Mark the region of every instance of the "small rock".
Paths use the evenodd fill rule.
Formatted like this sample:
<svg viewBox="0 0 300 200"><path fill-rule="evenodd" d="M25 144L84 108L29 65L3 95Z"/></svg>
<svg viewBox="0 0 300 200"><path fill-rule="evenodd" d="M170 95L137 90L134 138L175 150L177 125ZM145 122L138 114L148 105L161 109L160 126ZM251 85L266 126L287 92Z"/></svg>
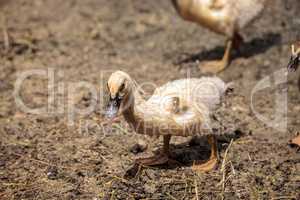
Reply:
<svg viewBox="0 0 300 200"><path fill-rule="evenodd" d="M58 179L58 171L57 167L53 166L52 166L47 169L46 174L48 179L53 180Z"/></svg>
<svg viewBox="0 0 300 200"><path fill-rule="evenodd" d="M236 138L239 138L245 135L246 134L242 131L238 129L234 131L234 134Z"/></svg>
<svg viewBox="0 0 300 200"><path fill-rule="evenodd" d="M5 167L6 163L5 161L1 160L0 161L0 167Z"/></svg>
<svg viewBox="0 0 300 200"><path fill-rule="evenodd" d="M137 154L143 152L147 149L147 145L145 141L141 140L140 140L130 148L130 152L134 153L132 154Z"/></svg>
<svg viewBox="0 0 300 200"><path fill-rule="evenodd" d="M76 176L85 177L85 173L81 171L79 171L76 173L78 175Z"/></svg>

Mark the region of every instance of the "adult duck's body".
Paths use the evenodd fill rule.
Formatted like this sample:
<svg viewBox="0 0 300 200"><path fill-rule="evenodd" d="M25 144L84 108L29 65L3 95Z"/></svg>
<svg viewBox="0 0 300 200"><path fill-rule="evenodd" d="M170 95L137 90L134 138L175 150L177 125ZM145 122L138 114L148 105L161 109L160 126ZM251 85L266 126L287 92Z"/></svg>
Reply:
<svg viewBox="0 0 300 200"><path fill-rule="evenodd" d="M237 48L242 41L242 37L240 36L239 31L256 19L262 11L267 1L268 0L171 0L175 8L181 17L186 20L194 22L211 30L219 34L226 36L227 40L226 45L226 49L223 57L221 61L211 61L201 65L201 70L207 72L211 72L216 73L223 70L229 64L230 60L230 52L233 47Z"/></svg>
<svg viewBox="0 0 300 200"><path fill-rule="evenodd" d="M227 86L223 81L217 78L183 79L170 82L155 90L154 94L147 101L142 98L136 85L129 75L120 71L118 71L112 74L108 82L108 87L110 95L110 101L107 113L109 117L115 117L118 113L122 113L129 124L134 128L137 133L151 135L149 136L159 135L163 135L164 139L164 147L161 154L148 158L139 159L138 162L144 165L154 165L163 164L170 161L169 143L172 136L182 136L207 135L211 148L211 158L207 163L200 165L194 165L194 169L202 171L206 171L212 169L217 162L217 154L216 141L209 127L210 114L219 104Z"/></svg>

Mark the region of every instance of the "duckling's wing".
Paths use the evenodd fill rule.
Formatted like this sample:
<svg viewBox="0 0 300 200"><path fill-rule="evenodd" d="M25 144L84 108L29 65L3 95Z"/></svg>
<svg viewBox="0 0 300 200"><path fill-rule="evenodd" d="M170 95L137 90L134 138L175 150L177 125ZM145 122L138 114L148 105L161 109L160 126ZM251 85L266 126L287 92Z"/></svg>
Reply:
<svg viewBox="0 0 300 200"><path fill-rule="evenodd" d="M180 97L175 93L168 93L168 95L157 95L161 93L154 93L154 95L149 98L144 104L143 106L146 108L147 108L149 115L154 115L163 118L170 117L171 114L175 112L178 108L179 100L180 102Z"/></svg>
<svg viewBox="0 0 300 200"><path fill-rule="evenodd" d="M219 78L215 77L204 77L200 78L180 79L168 83L155 90L153 97L156 96L162 98L159 100L179 96L180 102L183 101L189 104L202 105L206 106L209 110L213 110L219 103L227 88L227 84Z"/></svg>
<svg viewBox="0 0 300 200"><path fill-rule="evenodd" d="M207 135L214 134L212 130L215 128L215 123L211 117L209 112L207 108L203 104L201 108L198 103L197 105L191 105L183 106L177 111L179 112L173 113L170 117L170 124L174 124L170 127L175 127L173 134L175 135L182 136L203 135ZM178 128L176 131L176 127Z"/></svg>
<svg viewBox="0 0 300 200"><path fill-rule="evenodd" d="M188 132L191 127L200 127L204 121L205 115L207 108L203 104L202 108L199 104L196 105L190 102L190 103L186 102L186 99L178 95L169 93L169 94L165 96L154 95L143 105L145 106L144 111L147 110L146 114L148 118L155 121L159 121L162 124L170 126L170 128L174 128L181 131L183 135L181 136L192 134L185 131L186 129Z"/></svg>
<svg viewBox="0 0 300 200"><path fill-rule="evenodd" d="M192 135L196 133L206 133L201 131L199 131L210 127L211 114L220 102L223 95L227 87L227 84L217 77L204 77L199 79L195 78L189 79L182 79L173 81L166 84L157 89L156 90L151 98L144 104L145 108L143 108L148 118L163 124L177 127L176 129L181 131L183 135ZM182 134L178 132L177 135ZM195 132L194 128L197 128Z"/></svg>
<svg viewBox="0 0 300 200"><path fill-rule="evenodd" d="M175 112L172 112L172 119L177 123L183 125L191 125L202 124L206 114L208 114L207 109L204 105L202 106L201 106L198 104L190 104L183 102L181 102L181 105L177 105Z"/></svg>

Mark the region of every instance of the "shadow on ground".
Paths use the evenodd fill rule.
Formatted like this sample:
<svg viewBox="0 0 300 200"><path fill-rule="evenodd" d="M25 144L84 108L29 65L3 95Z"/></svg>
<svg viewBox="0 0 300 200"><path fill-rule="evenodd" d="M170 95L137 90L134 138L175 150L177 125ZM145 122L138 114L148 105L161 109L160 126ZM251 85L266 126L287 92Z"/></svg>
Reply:
<svg viewBox="0 0 300 200"><path fill-rule="evenodd" d="M191 167L195 161L200 161L200 163L204 162L209 159L210 155L210 147L207 140L206 136L194 136L187 142L175 145L170 143L170 148L172 155L172 159L175 159L168 164L157 166L153 166L153 168L164 169L174 169L178 167ZM238 130L233 133L234 134L223 136L217 136L218 152L220 153L224 151L228 146L231 140L237 139L246 135ZM138 175L144 167L134 162L126 171L123 178L130 179L137 177ZM154 153L159 155L159 150Z"/></svg>
<svg viewBox="0 0 300 200"><path fill-rule="evenodd" d="M281 43L281 35L276 33L267 33L260 38L256 38L248 42L243 43L240 48L240 49L233 52L232 59L233 60L240 57L249 58L256 55L265 53L266 51L272 47ZM218 46L213 49L204 51L202 51L199 53L190 56L186 58L175 63L177 65L179 65L187 63L199 61L199 62L207 60L216 60L221 59L224 53L224 47Z"/></svg>

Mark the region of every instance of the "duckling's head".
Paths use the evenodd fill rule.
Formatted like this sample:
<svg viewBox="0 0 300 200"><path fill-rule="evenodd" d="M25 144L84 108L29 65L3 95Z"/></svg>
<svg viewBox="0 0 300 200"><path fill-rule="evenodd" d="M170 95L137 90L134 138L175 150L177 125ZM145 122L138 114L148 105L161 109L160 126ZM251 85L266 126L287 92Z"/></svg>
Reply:
<svg viewBox="0 0 300 200"><path fill-rule="evenodd" d="M110 77L107 84L108 89L109 93L109 101L107 111L106 113L107 117L112 118L116 117L118 114L120 107L125 107L124 104L127 103L129 98L132 91L132 81L130 77L127 73L120 71L115 71Z"/></svg>
<svg viewBox="0 0 300 200"><path fill-rule="evenodd" d="M295 50L295 46L293 44L292 46L292 54L287 68L288 68L289 71L296 71L300 63L300 48L299 46L297 50Z"/></svg>

